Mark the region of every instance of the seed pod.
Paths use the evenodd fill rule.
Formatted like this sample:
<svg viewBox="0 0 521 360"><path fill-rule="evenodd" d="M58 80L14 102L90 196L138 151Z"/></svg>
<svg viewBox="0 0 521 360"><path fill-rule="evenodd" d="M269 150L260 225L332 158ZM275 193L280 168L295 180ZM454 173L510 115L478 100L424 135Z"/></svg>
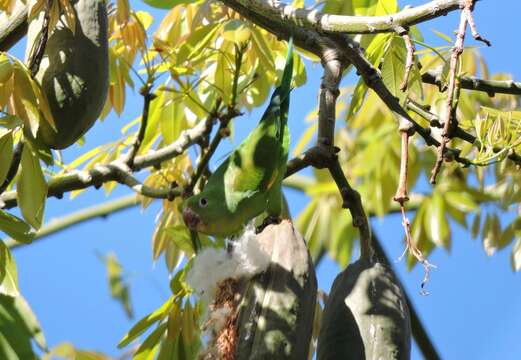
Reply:
<svg viewBox="0 0 521 360"><path fill-rule="evenodd" d="M318 341L318 360L325 360L342 359L347 360L374 359L397 360L406 360L410 359L411 329L409 312L403 292L392 273L385 265L361 259L349 266L336 277L324 309Z"/></svg>
<svg viewBox="0 0 521 360"><path fill-rule="evenodd" d="M267 226L258 237L263 249L271 255L271 264L266 272L251 279L244 289L237 322L238 338L235 356L236 360L249 359L307 359L312 330L316 300L317 283L314 268L304 240L296 231L290 221L284 221L280 224Z"/></svg>
<svg viewBox="0 0 521 360"><path fill-rule="evenodd" d="M55 28L49 35L46 45L45 52L35 79L42 85L42 90L48 101L56 127L56 131L44 120L40 121L36 139L50 148L61 149L68 147L76 141L90 129L98 117L104 105L108 89L108 48L106 0L78 0L73 2L76 18L74 32L69 29L64 15L62 15ZM44 13L42 10L37 17L29 24L26 58L28 58L42 28ZM30 6L34 5L37 0L30 0ZM30 131L26 131L26 136L30 136Z"/></svg>

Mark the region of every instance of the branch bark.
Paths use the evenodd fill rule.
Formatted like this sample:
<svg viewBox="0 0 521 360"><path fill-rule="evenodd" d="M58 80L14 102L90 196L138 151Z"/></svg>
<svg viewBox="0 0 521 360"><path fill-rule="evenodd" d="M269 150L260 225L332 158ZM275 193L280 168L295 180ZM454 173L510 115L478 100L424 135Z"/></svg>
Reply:
<svg viewBox="0 0 521 360"><path fill-rule="evenodd" d="M474 90L479 91L486 92L489 96L493 96L497 93L517 95L521 95L521 82L516 82L512 80L486 80L475 77L467 76L462 76L460 79L460 85L462 89ZM428 84L437 85L440 90L444 90L443 87L444 82L443 80L441 71L437 71L431 70L421 75L423 82Z"/></svg>
<svg viewBox="0 0 521 360"><path fill-rule="evenodd" d="M28 29L28 24L27 20L28 14L28 6L19 1L18 1L16 6L11 15L8 18L5 13L0 16L0 51L6 51L8 50L24 37Z"/></svg>
<svg viewBox="0 0 521 360"><path fill-rule="evenodd" d="M58 175L50 179L48 185L48 197L62 197L63 193L75 190L84 189L91 186L99 187L103 183L111 181L123 181L121 177L121 166L123 163L120 158L106 165L99 165L88 171L74 171L62 175ZM177 141L158 150L152 150L145 154L140 156L136 156L133 166L130 170L134 171L138 171L147 167L158 166L163 162L171 159L181 154L190 146L196 143L203 135L208 125L206 121L201 121L194 127L188 130L183 131ZM17 206L17 196L15 191L10 191L5 193L0 196L0 203L3 203L2 208L7 209ZM177 188L164 190L164 197L168 198L169 194L176 191Z"/></svg>
<svg viewBox="0 0 521 360"><path fill-rule="evenodd" d="M99 217L104 218L108 216L133 207L139 205L134 194L123 196L123 197L100 204L95 205L70 214L61 218L52 220L37 232L32 242L40 240L56 233L87 221L92 220ZM21 243L9 238L3 241L11 250L28 244Z"/></svg>

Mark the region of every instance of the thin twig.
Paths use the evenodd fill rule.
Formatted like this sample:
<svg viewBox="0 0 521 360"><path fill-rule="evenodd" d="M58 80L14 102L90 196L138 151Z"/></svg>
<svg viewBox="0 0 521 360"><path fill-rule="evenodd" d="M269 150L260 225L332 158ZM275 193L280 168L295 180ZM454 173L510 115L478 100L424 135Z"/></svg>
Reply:
<svg viewBox="0 0 521 360"><path fill-rule="evenodd" d="M185 196L190 196L192 193L195 185L202 175L207 168L210 160L223 138L229 136L229 132L228 125L231 120L235 117L241 114L234 108L231 113L229 112L223 115L217 115L220 122L220 126L209 147L206 152L202 156L200 161L197 166L196 170L189 183L185 188Z"/></svg>
<svg viewBox="0 0 521 360"><path fill-rule="evenodd" d="M407 187L408 177L408 147L409 135L407 131L401 131L401 158L399 184L394 199L399 205L402 217L402 223L405 233L406 247L400 259L408 252L417 259L417 261L423 265L425 270L424 278L421 284L422 291L420 292L424 295L429 294L423 289L429 278L430 267L435 267L429 263L424 257L421 251L415 246L410 229L410 222L405 211L405 203L409 200Z"/></svg>
<svg viewBox="0 0 521 360"><path fill-rule="evenodd" d="M52 0L46 0L44 10L44 15L41 30L39 34L38 41L33 44L33 48L31 50L31 55L29 58L29 62L28 67L31 71L31 76L34 78L38 72L42 60L44 55L47 42L48 38L49 30L50 12L52 5Z"/></svg>
<svg viewBox="0 0 521 360"><path fill-rule="evenodd" d="M185 188L185 196L190 196L197 182L205 171L207 170L209 161L214 154L222 139L229 135L228 125L231 120L241 114L237 109L238 85L243 56L247 46L245 44L235 47L235 64L231 98L230 103L227 107L227 114L218 114L218 108L221 101L219 100L213 112L208 117L213 119L217 118L220 122L220 126L215 136L209 146L201 157L194 174L191 178L189 183ZM202 151L206 150L202 146Z"/></svg>
<svg viewBox="0 0 521 360"><path fill-rule="evenodd" d="M420 294L426 296L424 295L429 295L429 292L424 289L429 280L431 268L436 268L436 266L429 263L422 253L414 244L411 233L411 227L410 222L406 214L403 206L401 206L402 222L405 231L406 237L406 247L404 251L397 261L401 261L407 252L411 253L418 261L424 268L424 277L421 283L421 289Z"/></svg>
<svg viewBox="0 0 521 360"><path fill-rule="evenodd" d="M405 92L407 89L410 73L414 64L414 58L415 48L410 35L408 31L405 28L405 32L399 35L401 35L405 43L407 51L406 58L404 76L402 82L400 86L400 90Z"/></svg>
<svg viewBox="0 0 521 360"><path fill-rule="evenodd" d="M408 175L408 147L409 135L407 131L400 131L401 137L401 155L400 172L398 188L394 197L394 201L398 202L402 207L405 202L409 200L407 187Z"/></svg>
<svg viewBox="0 0 521 360"><path fill-rule="evenodd" d="M100 166L101 171L110 171L113 177L113 179L119 183L127 186L137 193L146 197L160 199L167 199L171 201L176 197L182 194L182 190L178 187L172 186L168 188L154 188L143 184L133 176L125 164L115 164L113 163L106 166Z"/></svg>
<svg viewBox="0 0 521 360"><path fill-rule="evenodd" d="M449 79L447 89L447 100L445 108L445 115L443 131L441 135L442 139L437 151L437 159L431 173L430 184L436 184L436 178L441 168L445 153L445 149L450 138L450 132L452 120L454 112L453 107L454 96L456 89L457 81L456 81L459 59L463 51L463 48L468 18L467 13L472 5L473 1L471 0L466 0L465 4L460 16L460 23L456 37L456 41L453 48L450 60Z"/></svg>
<svg viewBox="0 0 521 360"><path fill-rule="evenodd" d="M157 96L151 92L153 82L149 81L141 88L140 93L144 98L143 109L141 119L140 127L137 133L123 162L131 169L133 168L134 164L134 160L138 152L143 140L145 135L148 122L150 104L153 99Z"/></svg>
<svg viewBox="0 0 521 360"><path fill-rule="evenodd" d="M463 10L463 11L466 15L469 26L474 39L478 41L484 42L487 46L491 47L491 42L485 38L483 37L478 33L472 13L475 3L476 0L464 0L466 1L466 5Z"/></svg>

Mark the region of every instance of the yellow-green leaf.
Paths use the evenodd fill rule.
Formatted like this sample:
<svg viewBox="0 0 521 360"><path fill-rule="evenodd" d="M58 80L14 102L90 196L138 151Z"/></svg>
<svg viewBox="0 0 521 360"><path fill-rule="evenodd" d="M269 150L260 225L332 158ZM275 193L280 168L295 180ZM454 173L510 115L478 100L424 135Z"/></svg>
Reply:
<svg viewBox="0 0 521 360"><path fill-rule="evenodd" d="M110 290L112 298L120 302L124 309L126 314L129 318L133 318L133 313L132 306L130 302L129 287L128 283L124 280L123 271L122 267L114 254L111 253L104 257L109 285Z"/></svg>
<svg viewBox="0 0 521 360"><path fill-rule="evenodd" d="M20 167L21 167L17 183L17 195L18 203L24 218L28 223L36 229L40 228L42 222L47 194L47 185L40 165L39 158L33 152L29 144L27 142L23 149Z"/></svg>
<svg viewBox="0 0 521 360"><path fill-rule="evenodd" d="M5 83L11 78L13 71L13 67L11 63L6 55L2 53L0 53L0 84L4 84Z"/></svg>
<svg viewBox="0 0 521 360"><path fill-rule="evenodd" d="M15 261L10 252L9 248L0 239L0 294L6 295L14 297L19 295L18 282L17 270Z"/></svg>
<svg viewBox="0 0 521 360"><path fill-rule="evenodd" d="M12 132L8 131L0 136L0 185L3 184L11 164L13 156L13 139Z"/></svg>
<svg viewBox="0 0 521 360"><path fill-rule="evenodd" d="M28 224L21 219L16 216L0 210L0 230L8 235L15 240L24 243L30 243L34 239L35 233Z"/></svg>
<svg viewBox="0 0 521 360"><path fill-rule="evenodd" d="M163 323L158 326L144 341L133 356L133 360L150 360L154 359L159 347L161 338L167 329L167 324Z"/></svg>
<svg viewBox="0 0 521 360"><path fill-rule="evenodd" d="M223 29L222 36L227 40L233 42L237 44L245 43L249 40L251 36L251 32L247 24L241 20L236 19L232 19L225 23Z"/></svg>
<svg viewBox="0 0 521 360"><path fill-rule="evenodd" d="M173 303L174 297L171 297L160 307L150 314L146 316L137 322L129 331L118 344L118 348L122 348L127 345L131 342L136 339L143 333L151 326L155 323L165 318L168 314Z"/></svg>

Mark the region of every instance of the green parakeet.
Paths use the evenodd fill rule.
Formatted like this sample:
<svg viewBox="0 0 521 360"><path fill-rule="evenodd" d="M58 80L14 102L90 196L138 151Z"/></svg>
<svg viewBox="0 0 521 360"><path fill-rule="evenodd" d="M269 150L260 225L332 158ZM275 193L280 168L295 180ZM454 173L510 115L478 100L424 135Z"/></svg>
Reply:
<svg viewBox="0 0 521 360"><path fill-rule="evenodd" d="M265 211L272 217L280 217L282 209L282 181L286 171L289 143L289 133L287 125L290 88L293 70L292 41L290 40L286 62L280 85L275 90L271 98L269 105L257 126L247 137L226 159L210 177L204 189L198 194L187 199L183 205L183 218L186 225L191 229L206 234L220 236L228 236L238 233L248 221Z"/></svg>

